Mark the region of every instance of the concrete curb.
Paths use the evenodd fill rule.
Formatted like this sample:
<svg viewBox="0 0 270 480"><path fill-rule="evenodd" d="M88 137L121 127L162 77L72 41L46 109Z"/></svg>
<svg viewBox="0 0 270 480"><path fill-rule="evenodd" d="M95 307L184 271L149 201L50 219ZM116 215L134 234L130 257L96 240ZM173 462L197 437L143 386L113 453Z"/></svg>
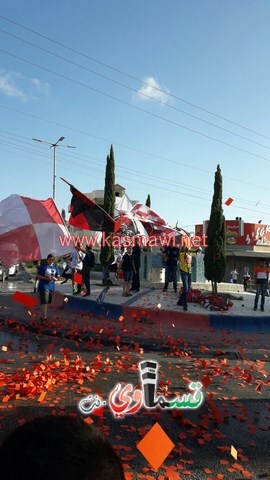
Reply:
<svg viewBox="0 0 270 480"><path fill-rule="evenodd" d="M270 333L270 315L267 315L258 317L252 316L228 315L224 315L220 316L211 314L213 315L209 316L211 329L215 331L219 330L223 330L236 332L255 333Z"/></svg>
<svg viewBox="0 0 270 480"><path fill-rule="evenodd" d="M89 299L81 299L68 294L69 300L67 305L69 309L84 312L88 311L96 315L102 315L111 320L117 320L122 316L128 319L134 319L150 320L154 322L163 324L174 323L182 330L187 331L207 332L216 331L224 331L252 333L270 333L270 315L267 314L258 316L248 316L232 315L225 313L207 315L181 311L177 312L173 311L146 308L142 307L121 305L105 302L100 306L97 301Z"/></svg>
<svg viewBox="0 0 270 480"><path fill-rule="evenodd" d="M39 323L33 324L23 321L22 311L13 312L11 317L8 310L1 312L0 323L9 329L23 327L25 332L57 338L77 343L82 346L90 341L98 348L102 345L116 347L116 339L119 335L121 346L126 346L132 351L138 345L146 351L171 351L173 345L183 349L177 340L188 334L195 334L198 339L201 333L202 338L210 334L217 334L218 332L252 334L270 334L270 317L247 318L242 316L196 314L181 311L177 312L154 309L127 307L105 302L101 306L94 300L77 298L72 295L68 297L69 301L65 304L62 317L65 311L69 310L72 317L80 319L80 312L94 315L93 323L90 315L89 320L82 315L82 320L78 325L78 330L71 331L67 323L57 330L54 326L44 327L41 334ZM122 331L122 324L118 321L121 316L128 322ZM103 333L98 331L100 324L105 329ZM85 329L85 319L87 323L87 329ZM131 325L134 324L134 332Z"/></svg>

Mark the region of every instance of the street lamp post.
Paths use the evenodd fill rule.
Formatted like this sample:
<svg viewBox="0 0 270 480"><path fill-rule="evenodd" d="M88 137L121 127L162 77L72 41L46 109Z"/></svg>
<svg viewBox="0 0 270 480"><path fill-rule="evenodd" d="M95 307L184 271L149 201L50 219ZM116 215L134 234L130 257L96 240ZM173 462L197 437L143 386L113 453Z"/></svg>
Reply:
<svg viewBox="0 0 270 480"><path fill-rule="evenodd" d="M50 148L53 147L54 154L53 155L53 200L55 200L56 194L56 147L60 146L70 148L76 148L75 146L67 145L58 145L60 144L58 143L63 141L65 137L61 136L55 143L52 143L47 141L35 138L32 138L32 141L33 140L40 143L45 143L51 146L50 147Z"/></svg>

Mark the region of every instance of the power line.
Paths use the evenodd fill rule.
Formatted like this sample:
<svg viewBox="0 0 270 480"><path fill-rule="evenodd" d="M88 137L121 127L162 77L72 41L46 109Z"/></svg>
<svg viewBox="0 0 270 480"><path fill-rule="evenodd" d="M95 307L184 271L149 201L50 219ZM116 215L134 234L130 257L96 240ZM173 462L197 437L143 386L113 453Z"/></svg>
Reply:
<svg viewBox="0 0 270 480"><path fill-rule="evenodd" d="M36 115L31 114L9 107L0 104L0 107L22 115L42 121L59 127L68 129L74 132L82 134L99 140L105 142L109 144L113 144L118 146L141 154L146 155L152 158L156 158L166 162L177 164L196 171L200 171L204 173L209 173L212 177L213 171L187 164L183 162L165 157L149 152L144 151L137 148L126 145L109 139L91 134L91 133L80 130L55 121L45 119ZM263 184L259 185L246 181L242 179L223 175L223 177L233 181L262 189L269 190L269 187Z"/></svg>
<svg viewBox="0 0 270 480"><path fill-rule="evenodd" d="M180 97L176 95L166 91L158 87L154 86L143 80L139 79L133 75L130 74L88 55L60 42L49 37L28 27L7 17L0 15L0 18L19 27L47 40L52 43L72 52L77 54L107 68L138 82L144 85L149 86L154 89L162 93L164 93L170 97L186 104L204 112L238 127L268 140L270 140L270 137L263 134L247 127L237 122L231 120L221 115L215 113L209 110L199 106Z"/></svg>
<svg viewBox="0 0 270 480"><path fill-rule="evenodd" d="M208 194L212 195L212 191L186 184L162 177L155 175L151 171L151 180L152 180L164 183L164 182L171 186L173 185L190 190L195 190L196 192L200 191L201 194L208 195ZM82 157L81 161L89 163L89 160L100 165L100 159L87 155L80 154L76 154L76 157L72 155L65 154L66 157L75 158ZM118 165L118 169L126 171L134 177L149 178L147 175L140 173L136 170ZM6 133L14 137L19 136L17 137L25 139L29 141L28 137L25 137L1 130L0 132ZM253 202L244 200L240 198L237 199L241 202L249 203L253 205ZM0 136L6 138L10 141L10 137L2 134ZM26 150L32 153L33 149L26 149L23 147ZM23 142L21 139L20 142L29 145L28 142ZM10 143L10 145L15 145L17 144ZM264 207L266 205L260 204Z"/></svg>
<svg viewBox="0 0 270 480"><path fill-rule="evenodd" d="M185 126L179 123L169 119L161 116L137 106L131 104L114 96L83 83L75 80L62 74L56 72L50 69L25 59L5 50L1 49L0 52L10 56L40 69L48 72L56 76L64 79L70 82L78 85L88 89L106 97L128 106L139 111L141 111L153 117L163 121L167 123L181 128L205 138L212 140L223 145L225 145L254 157L270 162L269 158L262 156L241 148L234 145L211 136L203 133L191 128Z"/></svg>
<svg viewBox="0 0 270 480"><path fill-rule="evenodd" d="M178 195L186 197L187 193L182 193L177 190L177 191L170 188L163 187L159 185L155 185L151 183L149 183L149 179L146 178L148 182L139 181L143 184L159 190L162 190L172 192ZM88 165L82 165L81 163L67 160L66 159L62 160L59 156L58 162L64 163L66 169L66 163L82 168L88 168ZM236 209L241 210L249 211L268 216L268 212L255 210L245 207L238 205L234 205L233 208L238 208ZM210 195L210 198L206 198L188 193L188 196L194 198L205 201L211 202L212 195ZM137 182L132 180L128 177L122 174L118 174L119 178L127 179L130 183L134 183L138 186ZM91 172L94 171L99 172L103 174L103 169L99 169L97 168L91 167ZM15 144L10 144L15 145L15 149L19 147ZM49 158L48 155L42 155L45 157ZM74 157L71 155L65 155L65 156ZM25 148L24 148L25 151L30 150ZM74 172L74 169L68 169ZM88 175L92 177L92 173ZM132 177L133 179L134 175L133 173ZM98 176L94 178L99 178Z"/></svg>
<svg viewBox="0 0 270 480"><path fill-rule="evenodd" d="M161 189L172 191L171 188L168 189L159 185L154 185L149 182L149 177L145 175L137 174L137 175L133 173L134 171L131 172L132 178L136 177L140 177L140 183L143 183L146 185L154 187ZM60 159L57 161L68 162L76 166L84 168L89 168L89 166L78 162L71 161L66 159L66 157L74 158L74 156L65 154L65 160L61 160L60 154L58 157ZM1 143L8 146L11 145L17 149L21 149L26 152L29 151L32 153L34 152L33 149L20 146L11 142L3 142ZM182 185L176 182L176 186L180 185L182 188L194 190L199 190L195 187ZM105 170L101 169L96 169L91 166L91 170L97 171L103 174ZM169 187L172 187L173 185L169 180L165 180ZM130 177L126 177L122 173L120 177L125 179L130 180ZM186 192L182 193L178 191L173 192L186 196L187 194ZM141 181L141 177L142 178L148 181L145 183ZM158 177L153 181L159 181L162 179ZM194 197L199 199L203 199L203 197L195 196ZM44 157L49 158L48 155L41 154ZM211 192L205 193L202 192L204 195L209 194L211 195ZM95 162L100 165L100 160ZM120 170L125 169L125 167L120 168ZM188 193L189 197L192 194Z"/></svg>
<svg viewBox="0 0 270 480"><path fill-rule="evenodd" d="M138 90L100 73L64 57L61 55L57 54L37 45L18 36L10 33L0 28L0 32L1 32L42 51L62 60L72 65L80 68L92 74L102 78L115 84L131 91L138 94ZM270 150L270 146L265 145L261 143L246 137L202 118L171 105L166 103L165 104L160 100L149 95L145 93L140 92L139 95L140 95L173 110L181 113L192 118L200 121L208 125L235 136L249 142L262 147L266 149Z"/></svg>
<svg viewBox="0 0 270 480"><path fill-rule="evenodd" d="M155 188L159 190L159 191L162 190L172 192L177 194L178 195L186 197L187 193L186 192L182 193L177 190L172 190L171 188L161 187L160 185L156 185L149 183L149 181L144 182L140 179L140 184L143 184L149 187ZM58 162L59 163L60 162L65 164L65 169L66 167L66 163L70 164L68 165L73 165L77 167L83 168L87 168L87 166L83 165L78 162L70 162L70 161L65 159L65 160L61 159L59 155ZM131 183L138 185L137 181L131 179L120 173L119 175L118 173L118 178L122 178L129 181ZM189 194L188 193L189 197L196 198L200 200L204 200L208 202L211 200L209 199L203 198L199 196ZM94 171L99 172L103 174L105 172L102 170L97 168L91 167L91 172ZM84 175L87 175L92 177L92 173L85 173L84 171ZM78 174L78 171L73 169L69 169L73 172L77 172ZM18 146L14 145L16 146L14 147L18 149ZM8 145L8 143L7 143L3 145ZM99 178L101 177L97 177L95 178ZM261 213L263 212L259 212L257 213ZM48 156L45 157L49 158ZM49 162L45 162L48 163L49 165Z"/></svg>

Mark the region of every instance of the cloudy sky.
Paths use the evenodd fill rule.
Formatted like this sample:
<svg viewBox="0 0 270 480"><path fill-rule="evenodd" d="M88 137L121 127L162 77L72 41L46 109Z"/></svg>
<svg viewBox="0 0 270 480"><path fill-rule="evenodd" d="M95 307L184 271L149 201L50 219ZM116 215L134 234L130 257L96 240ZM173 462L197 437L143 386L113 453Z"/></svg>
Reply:
<svg viewBox="0 0 270 480"><path fill-rule="evenodd" d="M47 144L33 142L32 137L54 143L61 136L66 137L57 150L57 202L59 209L67 208L71 195L59 176L64 177L84 193L103 188L106 157L112 142L115 153L117 182L126 187L129 197L144 203L149 192L153 208L172 225L191 226L208 218L212 200L214 173L219 163L222 171L224 203L229 196L235 200L230 207L223 206L226 218L243 217L244 221L270 223L269 204L270 139L269 128L270 71L269 58L270 31L269 27L270 3L266 0L253 1L179 0L135 0L65 1L65 9L61 2L40 2L11 0L2 4L0 20L1 47L0 52L0 146L2 165L1 200L14 193L44 200L52 195L52 173L53 151ZM77 147L71 150L66 145Z"/></svg>

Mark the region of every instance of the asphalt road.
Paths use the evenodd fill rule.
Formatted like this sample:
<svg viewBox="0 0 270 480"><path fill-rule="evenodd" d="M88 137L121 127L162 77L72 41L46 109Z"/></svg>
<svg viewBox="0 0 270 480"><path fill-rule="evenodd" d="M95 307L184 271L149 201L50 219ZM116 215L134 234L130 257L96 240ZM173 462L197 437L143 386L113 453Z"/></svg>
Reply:
<svg viewBox="0 0 270 480"><path fill-rule="evenodd" d="M111 391L118 382L140 385L137 367L139 361L146 359L157 360L160 366L159 373L158 392L165 396L181 395L186 392L190 381L203 381L204 403L196 410L171 411L159 409L150 412L143 408L137 414L115 419L109 408L104 409L102 416L90 415L95 424L104 431L121 456L129 479L151 478L176 480L181 478L202 479L270 479L270 458L269 454L270 432L270 402L269 335L236 335L225 333L203 335L199 333L181 332L171 326L170 332L160 332L160 325L149 325L90 318L69 310L57 311L50 325L43 327L39 324L38 317L29 314L26 309L11 301L11 293L30 285L27 277L22 271L15 281L9 282L0 296L0 304L6 308L1 310L0 351L0 439L24 421L48 413L60 414L75 413L79 415L78 402L89 393L100 395L106 401ZM156 473L136 447L138 443L157 421L176 446ZM230 452L232 444L237 451L238 459L233 458ZM40 398L41 392L47 392L44 400ZM156 342L149 342L150 333Z"/></svg>

